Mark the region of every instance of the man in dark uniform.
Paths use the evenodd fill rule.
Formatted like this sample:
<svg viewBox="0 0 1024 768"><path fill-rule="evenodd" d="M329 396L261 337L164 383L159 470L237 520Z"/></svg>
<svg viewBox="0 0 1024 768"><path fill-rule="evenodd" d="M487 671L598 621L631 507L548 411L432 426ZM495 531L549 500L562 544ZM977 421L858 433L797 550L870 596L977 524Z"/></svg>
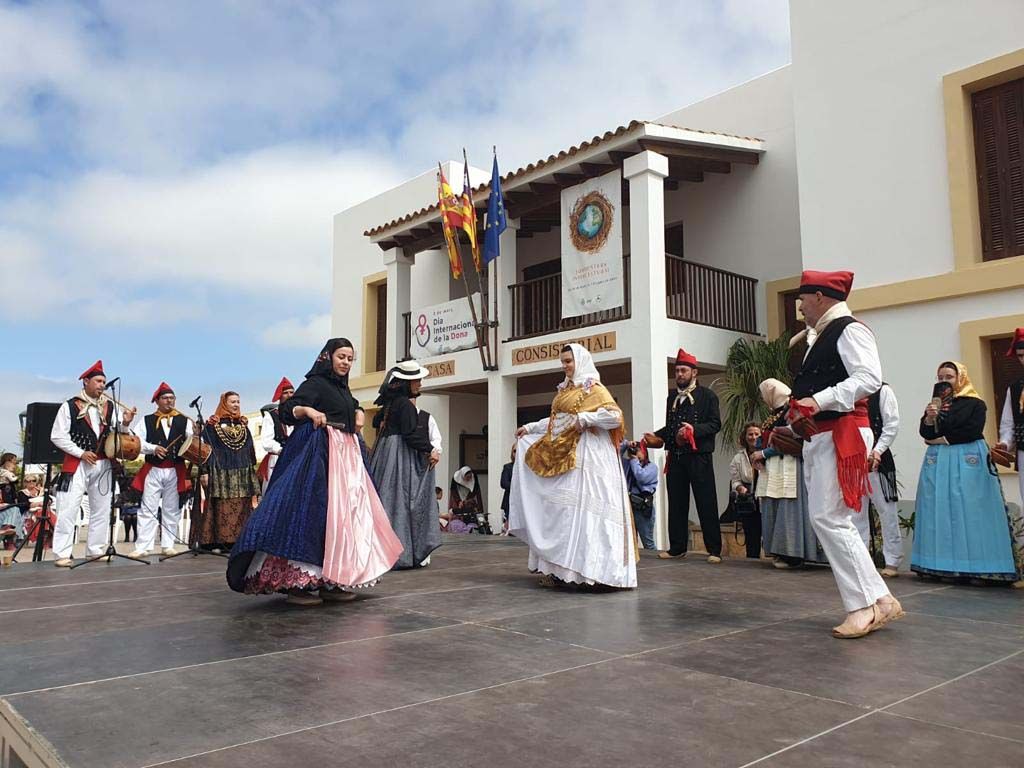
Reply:
<svg viewBox="0 0 1024 768"><path fill-rule="evenodd" d="M698 384L699 368L694 356L679 348L675 365L676 389L670 392L667 399L665 426L653 433L643 435L650 448L665 447L668 452L667 465L667 486L669 510L669 550L658 554L663 559L684 557L688 550L690 493L694 496L709 563L721 563L721 536L713 462L716 435L721 429L718 397L712 390Z"/></svg>
<svg viewBox="0 0 1024 768"><path fill-rule="evenodd" d="M999 442L996 447L1015 456L1022 501L1024 499L1024 440L1024 376L1011 383L1007 390L999 424ZM1024 367L1024 328L1017 328L1007 353L1007 357L1015 356L1018 362Z"/></svg>

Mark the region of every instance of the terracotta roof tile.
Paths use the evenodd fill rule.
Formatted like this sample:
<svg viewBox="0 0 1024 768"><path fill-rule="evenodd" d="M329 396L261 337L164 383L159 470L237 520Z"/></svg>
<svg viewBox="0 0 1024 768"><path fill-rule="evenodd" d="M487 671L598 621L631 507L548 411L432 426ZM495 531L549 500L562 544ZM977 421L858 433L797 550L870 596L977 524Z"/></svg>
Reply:
<svg viewBox="0 0 1024 768"><path fill-rule="evenodd" d="M652 122L634 120L628 124L594 137L559 153L526 165L501 177L503 188L510 182L526 174L567 158L594 147L611 139L619 137L644 125L653 125L671 128L681 128ZM410 221L424 215L438 210L438 204L435 203L363 232L364 236L373 236L402 223ZM687 132L751 141L760 141L760 139L710 131L686 128ZM478 192L490 191L489 181L473 188L474 200Z"/></svg>

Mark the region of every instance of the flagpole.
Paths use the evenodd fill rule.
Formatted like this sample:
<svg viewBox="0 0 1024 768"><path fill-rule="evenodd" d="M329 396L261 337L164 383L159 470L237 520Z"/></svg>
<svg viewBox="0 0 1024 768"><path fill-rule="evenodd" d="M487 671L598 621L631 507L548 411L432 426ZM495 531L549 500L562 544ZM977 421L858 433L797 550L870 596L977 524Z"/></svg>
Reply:
<svg viewBox="0 0 1024 768"><path fill-rule="evenodd" d="M447 219L444 192L441 182L444 178L443 170L439 161L438 166L439 195L442 230L446 241L446 246L449 250L454 243L456 259L459 265L459 271L465 287L467 300L470 306L471 315L482 365L486 372L487 362L484 356L484 351L480 341L480 327L475 307L473 302L460 247L458 229L452 227Z"/></svg>
<svg viewBox="0 0 1024 768"><path fill-rule="evenodd" d="M493 270L494 309L493 320L491 324L493 330L495 355L498 355L499 345L499 282L498 277L499 269ZM492 147L493 157L496 163L496 145ZM490 269L490 262L485 263L486 268ZM499 366L494 364L494 369L497 370ZM495 190L491 190L492 194Z"/></svg>
<svg viewBox="0 0 1024 768"><path fill-rule="evenodd" d="M470 211L472 212L476 244L473 255L474 270L476 271L481 295L481 318L483 343L486 349L485 371L489 371L492 365L490 345L488 302L486 280L486 274L481 279L481 273L477 266L480 260L479 237L479 231L476 226L476 216L471 184L469 182L468 158L465 148L463 148L464 162L464 186L469 198ZM470 243L472 249L474 244Z"/></svg>
<svg viewBox="0 0 1024 768"><path fill-rule="evenodd" d="M463 265L461 272L466 291L477 340L479 353L484 371L488 371L488 362L485 356L484 344L481 339L481 328L475 306L472 300L471 290L462 258L460 240L458 231L453 231L453 236L459 260Z"/></svg>

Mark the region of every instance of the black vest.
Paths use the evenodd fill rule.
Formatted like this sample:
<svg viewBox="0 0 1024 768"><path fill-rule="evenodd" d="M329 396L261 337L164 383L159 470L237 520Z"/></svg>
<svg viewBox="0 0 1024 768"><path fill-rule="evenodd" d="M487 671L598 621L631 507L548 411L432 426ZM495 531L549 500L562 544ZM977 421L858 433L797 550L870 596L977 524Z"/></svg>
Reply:
<svg viewBox="0 0 1024 768"><path fill-rule="evenodd" d="M167 460L172 460L176 463L184 463L184 459L177 454L186 433L187 418L180 414L172 417L169 435L165 435L162 426L158 428L156 422L156 413L145 416L146 438L148 443L166 448L172 446L165 459L158 458L155 454L146 456L145 461L151 464L160 464Z"/></svg>
<svg viewBox="0 0 1024 768"><path fill-rule="evenodd" d="M795 399L810 397L816 393L838 384L848 378L849 374L838 352L838 340L847 326L858 321L854 317L846 316L832 321L816 339L809 351L793 384L792 395ZM816 420L829 420L838 418L843 414L833 411L822 411L815 415Z"/></svg>
<svg viewBox="0 0 1024 768"><path fill-rule="evenodd" d="M898 501L898 493L896 479L896 466L890 449L886 449L882 456L877 470L882 487L883 494L887 501ZM884 425L880 407L880 395L881 389L868 397L868 412L871 429L876 443L879 438ZM883 386L888 386L883 381Z"/></svg>
<svg viewBox="0 0 1024 768"><path fill-rule="evenodd" d="M274 439L283 447L288 438L286 428L280 417L279 410L275 408L268 412L272 419L274 434Z"/></svg>
<svg viewBox="0 0 1024 768"><path fill-rule="evenodd" d="M1024 378L1021 378L1011 384L1009 388L1009 394L1011 410L1013 417L1014 438L1018 451L1024 450L1024 408L1021 407L1021 396L1024 391Z"/></svg>
<svg viewBox="0 0 1024 768"><path fill-rule="evenodd" d="M99 453L99 448L109 431L109 424L113 415L113 406L109 401L104 403L105 409L104 423L98 437L90 425L87 418L77 418L80 411L80 405L85 403L78 398L74 397L67 401L71 418L71 423L69 434L71 441L85 452Z"/></svg>

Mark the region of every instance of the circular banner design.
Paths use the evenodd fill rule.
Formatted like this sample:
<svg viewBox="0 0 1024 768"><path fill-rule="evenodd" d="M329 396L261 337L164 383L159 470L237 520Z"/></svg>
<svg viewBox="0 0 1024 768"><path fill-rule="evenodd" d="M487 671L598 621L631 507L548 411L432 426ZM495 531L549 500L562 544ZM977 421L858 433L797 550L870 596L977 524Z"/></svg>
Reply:
<svg viewBox="0 0 1024 768"><path fill-rule="evenodd" d="M604 245L612 228L614 208L604 194L596 190L590 192L577 200L570 215L570 236L574 247L580 252L591 253L598 252Z"/></svg>

